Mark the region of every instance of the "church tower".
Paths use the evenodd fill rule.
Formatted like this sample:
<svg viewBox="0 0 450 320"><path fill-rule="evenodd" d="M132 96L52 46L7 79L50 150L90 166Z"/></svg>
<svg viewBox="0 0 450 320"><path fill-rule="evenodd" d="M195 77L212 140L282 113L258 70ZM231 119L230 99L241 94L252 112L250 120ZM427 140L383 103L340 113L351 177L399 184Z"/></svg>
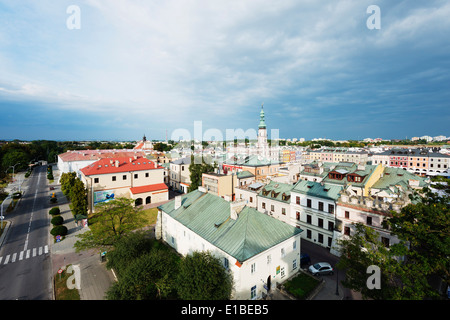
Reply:
<svg viewBox="0 0 450 320"><path fill-rule="evenodd" d="M269 157L269 149L267 139L267 132L265 120L265 116L263 108L263 104L262 103L260 114L260 121L258 129L258 155L262 158L268 159Z"/></svg>

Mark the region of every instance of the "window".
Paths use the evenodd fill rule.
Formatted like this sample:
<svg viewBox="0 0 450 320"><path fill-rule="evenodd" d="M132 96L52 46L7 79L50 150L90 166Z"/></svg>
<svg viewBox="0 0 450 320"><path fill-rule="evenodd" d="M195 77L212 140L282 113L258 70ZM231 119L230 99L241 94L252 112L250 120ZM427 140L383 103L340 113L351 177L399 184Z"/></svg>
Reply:
<svg viewBox="0 0 450 320"><path fill-rule="evenodd" d="M283 268L285 267L281 268L281 277L282 279L285 275L285 268Z"/></svg>
<svg viewBox="0 0 450 320"><path fill-rule="evenodd" d="M319 243L323 243L323 235L319 233L318 236L318 241Z"/></svg>
<svg viewBox="0 0 450 320"><path fill-rule="evenodd" d="M251 299L255 299L256 297L256 285L252 287L251 290Z"/></svg>
<svg viewBox="0 0 450 320"><path fill-rule="evenodd" d="M386 248L389 248L390 244L389 245L389 241L390 243L389 238L383 237L381 237L381 241Z"/></svg>
<svg viewBox="0 0 450 320"><path fill-rule="evenodd" d="M300 220L300 212L297 211L296 214L296 219L299 220Z"/></svg>
<svg viewBox="0 0 450 320"><path fill-rule="evenodd" d="M328 212L332 214L334 213L334 205L332 204L328 204Z"/></svg>
<svg viewBox="0 0 450 320"><path fill-rule="evenodd" d="M99 178L94 178L94 183L99 183Z"/></svg>
<svg viewBox="0 0 450 320"><path fill-rule="evenodd" d="M268 255L267 258L267 264L270 264L271 262L271 255Z"/></svg>
<svg viewBox="0 0 450 320"><path fill-rule="evenodd" d="M123 175L122 179L123 177L123 180L127 180L127 175Z"/></svg>
<svg viewBox="0 0 450 320"><path fill-rule="evenodd" d="M181 166L182 171L184 171L184 166Z"/></svg>
<svg viewBox="0 0 450 320"><path fill-rule="evenodd" d="M138 179L138 174L134 174L134 178L137 179Z"/></svg>
<svg viewBox="0 0 450 320"><path fill-rule="evenodd" d="M293 250L296 250L296 241L294 241L293 244Z"/></svg>
<svg viewBox="0 0 450 320"><path fill-rule="evenodd" d="M254 202L253 201L253 197L250 197L250 203Z"/></svg>
<svg viewBox="0 0 450 320"><path fill-rule="evenodd" d="M344 227L344 234L348 236L350 236L350 227Z"/></svg>
<svg viewBox="0 0 450 320"><path fill-rule="evenodd" d="M285 257L285 252L284 248L281 248L281 256L282 258Z"/></svg>
<svg viewBox="0 0 450 320"><path fill-rule="evenodd" d="M367 223L367 225L372 225L372 217L367 217L366 221Z"/></svg>
<svg viewBox="0 0 450 320"><path fill-rule="evenodd" d="M345 218L348 219L349 219L349 211L345 211Z"/></svg>
<svg viewBox="0 0 450 320"><path fill-rule="evenodd" d="M311 199L307 199L307 207L310 208L312 207L312 203Z"/></svg>
<svg viewBox="0 0 450 320"><path fill-rule="evenodd" d="M282 215L286 215L286 209L284 208L282 208Z"/></svg>
<svg viewBox="0 0 450 320"><path fill-rule="evenodd" d="M298 195L296 198L296 204L300 205L300 198Z"/></svg>
<svg viewBox="0 0 450 320"><path fill-rule="evenodd" d="M292 267L293 265L293 269L294 271L297 267L297 259L294 259L293 262Z"/></svg>
<svg viewBox="0 0 450 320"><path fill-rule="evenodd" d="M312 238L312 235L311 230L307 230L307 238L310 239Z"/></svg>
<svg viewBox="0 0 450 320"><path fill-rule="evenodd" d="M271 211L274 212L274 205L271 205Z"/></svg>
<svg viewBox="0 0 450 320"><path fill-rule="evenodd" d="M311 215L307 215L307 223L310 224L312 223L312 219Z"/></svg>
<svg viewBox="0 0 450 320"><path fill-rule="evenodd" d="M266 203L262 202L262 208L265 209L265 204Z"/></svg>
<svg viewBox="0 0 450 320"><path fill-rule="evenodd" d="M149 173L147 173L149 172L145 173L145 177L148 178L149 177Z"/></svg>
<svg viewBox="0 0 450 320"><path fill-rule="evenodd" d="M323 211L324 211L323 208L324 210L324 206L323 202L320 202L319 200L318 206L318 210Z"/></svg>
<svg viewBox="0 0 450 320"><path fill-rule="evenodd" d="M229 269L229 262L227 258L224 258L224 265L225 269Z"/></svg>
<svg viewBox="0 0 450 320"><path fill-rule="evenodd" d="M328 229L329 231L333 231L334 229L334 223L329 221L328 224Z"/></svg>
<svg viewBox="0 0 450 320"><path fill-rule="evenodd" d="M319 218L318 221L318 226L322 228L323 228L323 219Z"/></svg>
<svg viewBox="0 0 450 320"><path fill-rule="evenodd" d="M256 271L256 263L252 263L254 264L251 264L251 274L255 273Z"/></svg>

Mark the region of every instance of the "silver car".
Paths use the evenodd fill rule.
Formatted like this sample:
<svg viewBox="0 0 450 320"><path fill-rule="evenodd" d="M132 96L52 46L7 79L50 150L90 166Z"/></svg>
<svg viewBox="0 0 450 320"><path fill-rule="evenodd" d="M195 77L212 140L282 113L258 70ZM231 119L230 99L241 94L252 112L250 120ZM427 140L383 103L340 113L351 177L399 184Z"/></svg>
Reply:
<svg viewBox="0 0 450 320"><path fill-rule="evenodd" d="M329 263L325 262L319 262L321 263L316 263L310 266L309 268L309 272L310 272L314 275L332 275L334 270L333 269Z"/></svg>

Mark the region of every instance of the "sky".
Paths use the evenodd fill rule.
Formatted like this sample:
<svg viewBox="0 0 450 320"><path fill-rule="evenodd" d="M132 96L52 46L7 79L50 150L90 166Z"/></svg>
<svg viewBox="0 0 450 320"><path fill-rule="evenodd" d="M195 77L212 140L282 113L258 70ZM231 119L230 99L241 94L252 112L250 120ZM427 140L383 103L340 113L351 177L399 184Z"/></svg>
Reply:
<svg viewBox="0 0 450 320"><path fill-rule="evenodd" d="M163 0L107 0L64 1L1 0L0 5L0 139L47 140L139 140L145 134L148 139L170 139L174 132L183 128L193 135L194 121L201 121L202 130L214 130L225 133L227 129L257 129L262 103L264 107L269 138L271 129L278 129L279 138L326 138L339 140L372 138L399 139L427 135L450 135L450 1L350 0L335 1L299 0L226 0ZM367 9L372 5L379 7L379 13ZM379 22L378 28L367 27Z"/></svg>

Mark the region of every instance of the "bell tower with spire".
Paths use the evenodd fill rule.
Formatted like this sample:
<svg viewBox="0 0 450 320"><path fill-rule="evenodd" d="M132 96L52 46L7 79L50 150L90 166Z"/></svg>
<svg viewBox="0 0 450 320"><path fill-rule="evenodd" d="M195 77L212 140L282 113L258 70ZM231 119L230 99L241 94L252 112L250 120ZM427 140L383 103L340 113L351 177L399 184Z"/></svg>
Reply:
<svg viewBox="0 0 450 320"><path fill-rule="evenodd" d="M267 133L265 120L265 116L263 108L263 104L261 105L260 118L260 122L258 128L258 154L263 158L269 158L269 151L267 139Z"/></svg>

